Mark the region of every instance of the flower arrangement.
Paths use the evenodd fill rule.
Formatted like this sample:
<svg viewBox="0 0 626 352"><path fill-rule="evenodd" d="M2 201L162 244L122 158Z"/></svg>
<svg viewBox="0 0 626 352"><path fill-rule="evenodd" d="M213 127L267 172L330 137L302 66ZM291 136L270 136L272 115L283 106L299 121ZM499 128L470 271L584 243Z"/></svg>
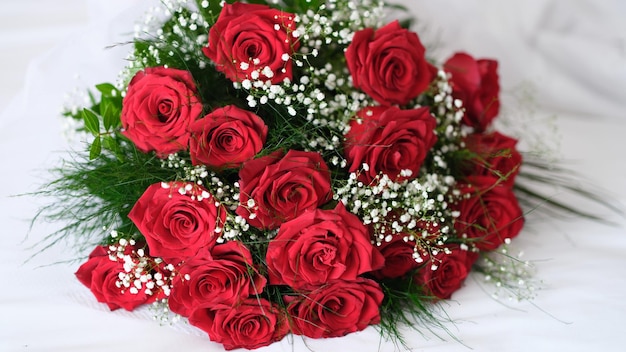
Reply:
<svg viewBox="0 0 626 352"><path fill-rule="evenodd" d="M52 240L76 234L79 248L96 247L75 274L97 299L112 309L132 310L145 304L161 304L228 349L261 347L282 339L289 333L315 338L342 336L377 324L392 337L399 333L396 326L414 319L437 323L428 306L451 297L474 267L503 286L525 274L517 269L503 273L492 257L521 232L524 222L523 197L542 197L518 184L521 165L529 165L516 148L517 140L493 129L500 108L497 60L477 59L461 51L440 64L430 62L418 34L399 21L384 22L390 6L378 0L191 1L164 1L161 17L154 15L136 35L129 61L116 84L99 84L89 106L69 108L66 115L89 140L89 148L56 170L61 176L49 186L64 207L48 207L49 218L71 220Z"/></svg>

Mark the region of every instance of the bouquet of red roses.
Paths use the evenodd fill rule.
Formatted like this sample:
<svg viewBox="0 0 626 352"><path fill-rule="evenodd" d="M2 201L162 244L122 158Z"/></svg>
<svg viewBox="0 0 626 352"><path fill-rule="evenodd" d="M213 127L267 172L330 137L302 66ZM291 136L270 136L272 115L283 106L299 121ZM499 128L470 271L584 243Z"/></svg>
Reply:
<svg viewBox="0 0 626 352"><path fill-rule="evenodd" d="M407 321L407 317L428 316L428 303L449 298L460 287L477 260L521 233L524 215L513 190L522 161L515 140L491 128L499 110L498 62L458 53L440 65L429 62L419 36L398 21L384 22L388 7L382 1L310 0L204 2L164 2L165 18L154 17L134 39L129 63L117 84L98 84L90 106L67 110L67 116L80 122L77 130L90 136L88 152L58 170L62 176L53 184L65 207L51 216L71 220L59 235L79 234L79 244L99 243L75 274L108 308L132 310L148 303L163 304L228 349L260 347L279 340L289 333L316 338L340 336L374 325L389 326Z"/></svg>

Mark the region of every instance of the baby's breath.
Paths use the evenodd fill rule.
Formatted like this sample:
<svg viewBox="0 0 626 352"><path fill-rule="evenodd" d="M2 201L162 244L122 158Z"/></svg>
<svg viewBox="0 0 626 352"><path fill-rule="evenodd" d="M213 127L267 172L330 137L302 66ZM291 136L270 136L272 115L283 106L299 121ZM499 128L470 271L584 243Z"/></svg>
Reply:
<svg viewBox="0 0 626 352"><path fill-rule="evenodd" d="M123 264L123 270L118 275L118 279L115 284L122 294L127 292L134 295L141 293L150 296L162 292L165 296L169 296L171 285L171 281L175 274L172 267L165 266L165 270L160 270L159 267L162 262L161 258L153 258L148 256L144 247L135 247L137 244L134 239L128 239L118 234L117 231L111 231L111 238L116 239L116 242L108 246L108 254L110 261L119 262ZM131 246L130 250L127 248Z"/></svg>
<svg viewBox="0 0 626 352"><path fill-rule="evenodd" d="M426 173L420 177L409 180L397 181L391 180L386 174L380 174L368 185L358 180L359 172L350 173L346 182L335 190L334 198L342 203L353 213L359 215L364 224L373 227L375 235L373 242L379 245L383 242L389 242L392 236L402 236L406 242L415 242L416 261L422 262L424 255L429 255L432 251L444 246L453 234L453 220L456 214L451 211L449 204L456 201L451 191L455 183L454 178L441 176L435 173ZM401 175L410 176L410 170L404 170ZM369 168L365 163L362 172Z"/></svg>
<svg viewBox="0 0 626 352"><path fill-rule="evenodd" d="M497 250L484 254L481 259L476 265L477 271L483 275L484 281L490 283L493 288L492 297L499 300L517 301L530 300L534 299L543 286L542 282L534 278L535 268L532 262L524 259L523 260L524 252L514 250L509 240Z"/></svg>

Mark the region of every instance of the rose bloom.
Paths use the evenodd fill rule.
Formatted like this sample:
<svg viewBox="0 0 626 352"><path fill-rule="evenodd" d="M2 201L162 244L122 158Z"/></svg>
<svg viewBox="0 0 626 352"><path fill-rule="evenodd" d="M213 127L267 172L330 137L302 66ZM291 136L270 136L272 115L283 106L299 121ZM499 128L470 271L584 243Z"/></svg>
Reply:
<svg viewBox="0 0 626 352"><path fill-rule="evenodd" d="M160 295L148 295L144 289L139 289L135 292L129 288L118 286L120 281L119 274L125 273L124 266L124 262L120 260L111 260L105 246L97 246L91 253L87 261L81 265L75 274L78 280L84 285L89 288L99 303L106 303L111 310L115 310L121 308L130 311L141 305L154 302ZM135 247L128 246L127 251Z"/></svg>
<svg viewBox="0 0 626 352"><path fill-rule="evenodd" d="M478 249L488 251L496 249L507 239L512 239L520 233L524 223L523 212L512 189L504 184L500 183L498 178L493 176L469 176L464 185L460 185L461 193L467 196L453 207L460 212L460 216L456 219L455 226L456 232L460 235L466 235Z"/></svg>
<svg viewBox="0 0 626 352"><path fill-rule="evenodd" d="M207 190L195 184L178 182L171 182L166 184L158 183L149 186L130 211L129 217L145 238L150 250L151 255L162 258L171 263L177 263L196 254L203 248L214 246L218 237L216 229L221 227L226 217L226 209L222 206L217 206L216 201Z"/></svg>
<svg viewBox="0 0 626 352"><path fill-rule="evenodd" d="M469 175L495 176L499 178L500 182L510 187L514 185L516 175L518 174L522 163L522 156L516 148L517 140L502 134L496 131L486 134L472 134L466 137L465 142L467 148L476 155L473 160L474 165L468 171Z"/></svg>
<svg viewBox="0 0 626 352"><path fill-rule="evenodd" d="M214 308L201 307L194 310L189 317L190 324L197 327L206 332L211 340L223 344L226 350L231 350L237 348L253 349L269 345L274 342L280 340L288 333L289 329L284 312L276 305L262 298L249 298L235 306L220 305Z"/></svg>
<svg viewBox="0 0 626 352"><path fill-rule="evenodd" d="M450 254L445 254L443 250L439 251L436 256L420 269L414 277L416 283L424 286L426 293L440 299L449 299L454 292L460 288L471 270L472 266L478 257L478 253L462 249L457 245L450 245Z"/></svg>
<svg viewBox="0 0 626 352"><path fill-rule="evenodd" d="M498 66L497 61L488 59L481 59L477 60L465 53L456 53L445 62L443 67L445 71L451 74L451 83L453 90L453 97L462 101L465 109L465 113L463 119L463 123L468 126L472 127L478 132L485 131L498 114L500 105L499 98L499 77L497 72Z"/></svg>
<svg viewBox="0 0 626 352"><path fill-rule="evenodd" d="M292 79L292 65L290 55L298 49L299 43L292 33L296 30L295 15L263 5L236 2L232 4L225 3L216 23L209 30L208 47L203 48L203 53L216 64L216 69L224 73L231 81L238 82L252 78L251 74L252 70L260 70L259 80L269 80L274 84L280 84L285 78ZM270 69L270 73L264 71L266 67Z"/></svg>
<svg viewBox="0 0 626 352"><path fill-rule="evenodd" d="M357 172L365 163L370 168L360 173L359 180L367 184L371 183L381 172L387 175L394 181L414 178L418 175L420 168L428 153L437 140L434 130L436 126L436 120L430 113L429 109L425 107L416 109L402 110L397 107L370 107L360 110L350 124L350 131L346 134L344 145L345 153L351 172ZM411 176L404 176L400 173L404 170L411 170Z"/></svg>
<svg viewBox="0 0 626 352"><path fill-rule="evenodd" d="M284 154L279 151L257 159L247 161L239 172L240 198L240 204L235 213L245 218L250 225L263 229L275 229L283 223L296 217L306 211L314 209L328 202L332 197L329 169L319 153L291 150Z"/></svg>
<svg viewBox="0 0 626 352"><path fill-rule="evenodd" d="M178 272L173 281L168 303L171 310L175 313L188 317L196 306L213 306L221 304L233 306L252 295L262 293L267 280L254 268L251 253L241 242L231 241L225 243L214 246L211 250L203 249L195 256L187 260L179 267Z"/></svg>
<svg viewBox="0 0 626 352"><path fill-rule="evenodd" d="M413 241L404 240L404 238L409 236L406 234L397 234L392 236L390 241L383 241L377 249L385 259L384 266L380 269L371 273L376 279L388 279L401 277L410 272L418 268L419 264L414 256L416 243Z"/></svg>
<svg viewBox="0 0 626 352"><path fill-rule="evenodd" d="M382 256L371 243L369 232L357 216L347 211L341 202L332 210L325 210L317 209L306 212L296 218L281 225L276 237L270 241L266 255L266 260L270 283L277 285L286 284L296 289L308 285L320 285L332 280L340 279L345 280L354 280L358 275L378 269L383 266L384 260Z"/></svg>
<svg viewBox="0 0 626 352"><path fill-rule="evenodd" d="M128 85L128 89L123 101L122 113L120 117L123 129L122 133L132 141L138 149L144 152L155 151L159 157L164 157L169 154L184 150L188 147L189 137L188 126L201 115L203 109L192 75L187 71L162 67L153 67L137 72Z"/></svg>
<svg viewBox="0 0 626 352"><path fill-rule="evenodd" d="M239 167L243 162L253 158L262 149L266 139L268 128L260 117L253 113L239 108L233 105L229 105L215 110L193 123L188 129L191 133L190 148L191 161L195 165L204 165L215 168L228 168Z"/></svg>
<svg viewBox="0 0 626 352"><path fill-rule="evenodd" d="M404 105L426 90L436 74L436 69L425 60L425 50L417 34L401 27L397 20L377 30L366 28L355 33L352 42L348 47L345 54L347 65L352 77L354 87L362 90L382 105Z"/></svg>
<svg viewBox="0 0 626 352"><path fill-rule="evenodd" d="M354 281L335 280L305 293L298 300L291 297L285 297L286 301L294 300L288 304L288 312L292 318L292 331L296 334L316 338L337 337L365 329L369 325L379 324L380 320L379 308L382 302L384 295L378 283L369 279L359 278Z"/></svg>

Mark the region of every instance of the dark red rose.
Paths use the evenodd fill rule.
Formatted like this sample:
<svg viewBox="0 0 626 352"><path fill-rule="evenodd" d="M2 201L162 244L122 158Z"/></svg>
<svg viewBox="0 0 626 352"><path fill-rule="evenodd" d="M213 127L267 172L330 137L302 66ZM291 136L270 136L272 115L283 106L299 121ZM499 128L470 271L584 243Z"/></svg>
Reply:
<svg viewBox="0 0 626 352"><path fill-rule="evenodd" d="M230 241L223 244L217 245L210 250L203 249L195 256L189 259L181 265L176 276L173 281L168 303L171 310L175 313L188 317L196 306L212 307L221 304L233 306L252 295L261 294L267 281L254 267L250 252L242 243L235 241Z"/></svg>
<svg viewBox="0 0 626 352"><path fill-rule="evenodd" d="M299 41L293 35L296 28L295 15L272 8L265 5L249 4L237 2L231 4L225 3L216 23L210 28L208 46L203 49L204 54L216 64L216 69L222 72L231 80L238 83L246 79L254 79L253 71L260 71L259 80L269 80L274 84L281 83L285 78L292 79L292 70L291 55L299 48ZM264 70L267 66L272 73L268 75Z"/></svg>
<svg viewBox="0 0 626 352"><path fill-rule="evenodd" d="M459 289L471 270L472 266L478 257L478 253L462 249L456 245L452 245L448 247L449 252L448 254L443 250L439 251L434 257L421 268L415 276L415 282L424 286L426 293L440 299L449 299L454 292Z"/></svg>
<svg viewBox="0 0 626 352"><path fill-rule="evenodd" d="M520 233L524 223L523 212L512 189L498 181L500 180L493 176L472 176L467 178L467 184L460 185L461 194L468 195L454 207L460 212L460 216L456 219L455 228L459 236L465 236L469 239L473 240L476 247L481 250L488 251L496 249L507 239L512 239Z"/></svg>
<svg viewBox="0 0 626 352"><path fill-rule="evenodd" d="M229 105L215 110L192 124L189 129L191 133L190 148L190 154L193 165L201 164L216 168L228 168L239 167L243 162L251 159L262 150L267 134L268 128L260 117L253 113L239 108L233 105Z"/></svg>
<svg viewBox="0 0 626 352"><path fill-rule="evenodd" d="M245 162L239 173L240 179L240 205L235 212L245 218L250 225L263 229L273 229L307 211L317 208L332 199L332 194L329 169L319 153L290 150L284 155L279 151L263 157ZM253 206L249 207L249 202L254 202Z"/></svg>
<svg viewBox="0 0 626 352"><path fill-rule="evenodd" d="M425 107L416 109L402 110L397 107L368 107L359 111L356 118L351 121L349 131L345 137L344 148L351 172L359 171L364 163L368 165L369 169L359 175L359 180L367 184L371 183L381 172L388 175L390 179L395 180L413 179L418 175L420 168L428 153L437 140L434 130L436 126L436 120L430 113L429 109ZM411 176L405 176L400 173L404 170L410 170Z"/></svg>
<svg viewBox="0 0 626 352"><path fill-rule="evenodd" d="M397 20L377 30L367 28L356 32L345 54L348 67L352 77L354 87L362 90L382 105L404 105L426 90L436 74L436 69L425 60L425 50L417 34L401 27Z"/></svg>
<svg viewBox="0 0 626 352"><path fill-rule="evenodd" d="M522 156L516 149L517 140L502 134L496 131L486 134L472 134L468 136L465 141L467 148L476 155L472 160L473 166L469 171L469 175L494 176L498 178L500 182L510 187L514 184L516 175L518 174L522 163Z"/></svg>
<svg viewBox="0 0 626 352"><path fill-rule="evenodd" d="M444 63L444 70L451 74L451 83L453 90L453 97L462 101L465 109L465 113L463 119L463 123L468 126L472 127L478 132L484 131L491 123L498 114L500 105L499 98L500 85L499 87L498 65L497 61L488 59L482 59L476 60L471 56L465 53L456 53Z"/></svg>
<svg viewBox="0 0 626 352"><path fill-rule="evenodd" d="M335 280L304 294L289 304L288 309L289 315L293 317L292 322L292 331L296 334L316 338L337 337L365 329L369 325L379 324L380 320L379 308L382 302L384 295L380 287L375 281L363 278L359 278L354 281ZM294 298L286 297L286 302Z"/></svg>
<svg viewBox="0 0 626 352"><path fill-rule="evenodd" d="M217 206L214 197L205 189L195 184L178 182L157 183L150 186L138 200L129 213L129 217L137 227L146 240L152 256L160 257L171 263L177 263L198 253L201 249L215 245L218 237L218 228L222 227L226 217L226 209L222 206Z"/></svg>
<svg viewBox="0 0 626 352"><path fill-rule="evenodd" d="M377 279L392 278L396 278L401 277L413 270L418 268L419 264L416 260L416 256L421 258L421 255L415 251L416 242L408 240L409 235L403 234L397 234L392 236L390 241L384 241L377 248L385 259L384 263L384 267L372 273Z"/></svg>
<svg viewBox="0 0 626 352"><path fill-rule="evenodd" d="M358 275L378 269L382 267L384 259L371 243L369 231L356 215L352 214L346 210L342 203L339 203L334 210L325 210L317 209L305 212L296 218L281 225L276 237L271 240L267 250L266 259L270 283L278 285L285 284L295 288L299 288L308 285L320 285L332 280L340 279L345 280L355 280Z"/></svg>
<svg viewBox="0 0 626 352"><path fill-rule="evenodd" d="M124 135L132 141L138 149L144 152L154 151L161 157L188 148L189 137L188 126L201 115L203 107L198 97L197 89L191 75L188 71L162 67L153 67L137 72L128 85L128 89L123 101L121 120Z"/></svg>
<svg viewBox="0 0 626 352"><path fill-rule="evenodd" d="M253 349L268 345L283 338L289 330L285 314L278 306L262 298L249 298L235 306L222 305L214 308L201 307L194 310L189 318L190 324L199 328L206 332L211 340L223 344L226 350L231 350L237 348Z"/></svg>
<svg viewBox="0 0 626 352"><path fill-rule="evenodd" d="M120 274L125 274L124 265L123 260L115 257L111 258L105 246L97 246L91 253L88 260L83 264L79 268L75 274L79 281L91 290L98 302L106 303L111 310L115 310L121 308L130 311L141 305L154 302L160 296L147 293L145 288L136 288L131 281L131 286L125 288L120 279Z"/></svg>

